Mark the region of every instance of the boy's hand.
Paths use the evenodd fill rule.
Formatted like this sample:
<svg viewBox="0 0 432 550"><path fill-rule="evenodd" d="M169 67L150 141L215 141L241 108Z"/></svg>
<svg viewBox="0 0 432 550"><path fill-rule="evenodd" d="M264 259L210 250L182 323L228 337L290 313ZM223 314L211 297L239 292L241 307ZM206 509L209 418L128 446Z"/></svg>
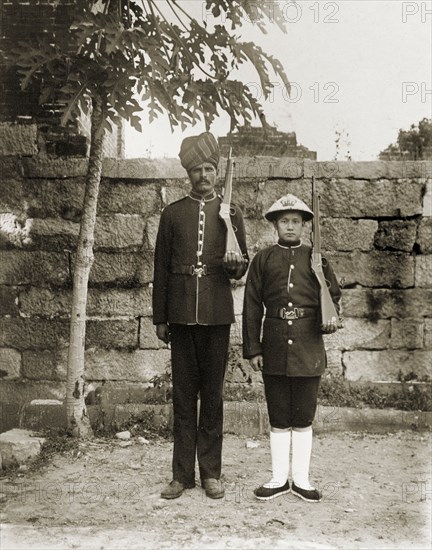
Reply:
<svg viewBox="0 0 432 550"><path fill-rule="evenodd" d="M262 371L263 367L263 357L261 354L255 356L249 360L250 365L254 371Z"/></svg>
<svg viewBox="0 0 432 550"><path fill-rule="evenodd" d="M321 324L321 329L323 333L329 334L334 333L338 329L338 325L336 317L332 317L332 319L326 323L325 324Z"/></svg>

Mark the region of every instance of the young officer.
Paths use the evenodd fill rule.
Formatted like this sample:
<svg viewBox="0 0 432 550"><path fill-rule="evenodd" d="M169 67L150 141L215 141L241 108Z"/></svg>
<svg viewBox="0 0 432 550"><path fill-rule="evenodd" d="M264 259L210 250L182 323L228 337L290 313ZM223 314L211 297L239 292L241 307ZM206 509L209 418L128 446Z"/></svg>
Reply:
<svg viewBox="0 0 432 550"><path fill-rule="evenodd" d="M311 269L311 247L301 243L301 236L304 224L313 218L313 213L304 202L289 193L274 203L264 216L272 222L278 234L278 243L258 252L251 263L246 283L243 314L243 353L255 371L262 371L270 424L270 444L272 463L272 479L254 491L259 500L267 500L290 492L309 502L320 501L323 495L309 483L309 469L312 445L312 425L317 405L317 397L320 380L326 365L326 356L321 332L334 332L337 328L337 318L323 326L320 319L320 289L318 281ZM323 268L332 299L337 309L341 294L337 281L328 262L323 258ZM292 440L292 487L289 482L290 450Z"/></svg>

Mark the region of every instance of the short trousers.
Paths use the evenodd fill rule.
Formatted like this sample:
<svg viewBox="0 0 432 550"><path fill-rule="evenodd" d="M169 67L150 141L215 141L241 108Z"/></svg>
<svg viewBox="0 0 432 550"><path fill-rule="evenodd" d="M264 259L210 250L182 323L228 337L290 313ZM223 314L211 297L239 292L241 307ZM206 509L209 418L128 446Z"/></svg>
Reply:
<svg viewBox="0 0 432 550"><path fill-rule="evenodd" d="M290 427L297 428L304 428L312 425L316 411L318 392L321 377L289 377L282 375L263 375L268 414L271 427L285 429Z"/></svg>

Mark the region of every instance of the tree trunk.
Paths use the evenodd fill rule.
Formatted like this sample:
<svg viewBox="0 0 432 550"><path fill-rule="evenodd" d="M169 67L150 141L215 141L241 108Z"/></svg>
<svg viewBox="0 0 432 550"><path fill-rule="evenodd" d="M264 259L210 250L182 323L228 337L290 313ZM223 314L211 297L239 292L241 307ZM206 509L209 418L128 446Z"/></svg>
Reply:
<svg viewBox="0 0 432 550"><path fill-rule="evenodd" d="M84 365L84 358L86 323L86 311L89 275L93 260L94 231L96 219L97 204L102 168L102 160L104 132L99 130L103 122L101 101L93 98L93 107L91 117L91 143L84 201L81 219L79 237L74 267L72 308L67 373L66 408L68 427L75 437L87 438L93 435L86 409L84 395L85 384Z"/></svg>

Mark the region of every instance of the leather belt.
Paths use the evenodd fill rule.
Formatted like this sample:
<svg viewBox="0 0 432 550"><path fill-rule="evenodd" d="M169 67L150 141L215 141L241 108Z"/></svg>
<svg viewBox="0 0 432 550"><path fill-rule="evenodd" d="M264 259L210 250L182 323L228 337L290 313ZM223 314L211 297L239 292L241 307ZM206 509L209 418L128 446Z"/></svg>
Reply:
<svg viewBox="0 0 432 550"><path fill-rule="evenodd" d="M307 308L294 307L290 308L271 308L266 311L266 317L271 318L277 318L281 319L288 320L303 318L315 318L317 315L317 309L313 308Z"/></svg>
<svg viewBox="0 0 432 550"><path fill-rule="evenodd" d="M174 274L182 274L194 276L204 276L216 273L221 273L223 270L222 266L218 265L210 265L204 264L200 266L190 265L186 265L179 264L171 266L170 272Z"/></svg>

